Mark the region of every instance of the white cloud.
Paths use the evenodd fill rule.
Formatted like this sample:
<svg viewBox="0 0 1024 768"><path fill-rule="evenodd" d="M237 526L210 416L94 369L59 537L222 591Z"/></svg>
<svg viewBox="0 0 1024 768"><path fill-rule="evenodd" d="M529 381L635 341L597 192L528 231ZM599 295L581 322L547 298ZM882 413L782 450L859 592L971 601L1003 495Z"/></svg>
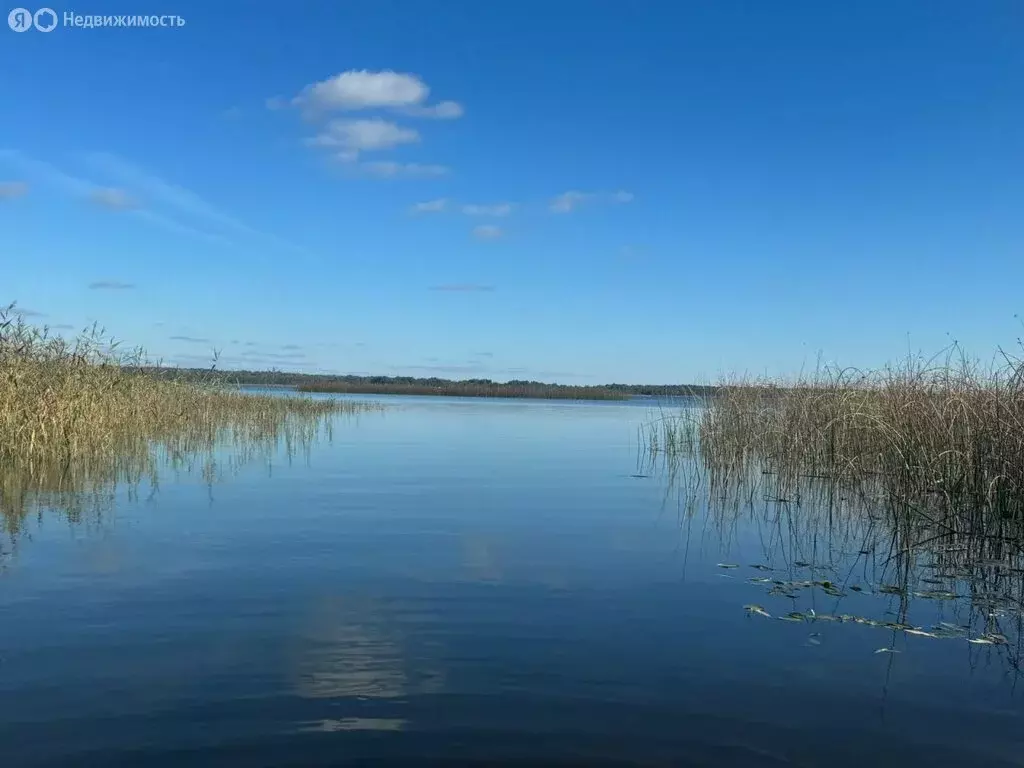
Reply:
<svg viewBox="0 0 1024 768"><path fill-rule="evenodd" d="M561 213L568 213L585 201L593 197L593 193L587 193L576 191L568 191L554 198L549 207L552 212Z"/></svg>
<svg viewBox="0 0 1024 768"><path fill-rule="evenodd" d="M411 116L433 118L438 119L456 119L460 117L464 114L464 108L458 102L450 101L444 101L435 105L429 106L413 106L405 108L401 111Z"/></svg>
<svg viewBox="0 0 1024 768"><path fill-rule="evenodd" d="M405 163L390 161L363 162L359 167L367 173L374 176L387 178L400 177L436 177L448 174L450 169L443 165L414 163L416 162Z"/></svg>
<svg viewBox="0 0 1024 768"><path fill-rule="evenodd" d="M353 120L332 120L322 132L308 142L312 146L338 149L340 159L350 161L355 159L360 152L388 149L404 144L419 142L420 136L416 130L402 127L392 122L379 118Z"/></svg>
<svg viewBox="0 0 1024 768"><path fill-rule="evenodd" d="M411 207L411 211L415 213L424 213L441 212L447 209L449 202L446 198L442 198L434 200L421 202L415 204Z"/></svg>
<svg viewBox="0 0 1024 768"><path fill-rule="evenodd" d="M390 71L373 72L366 70L350 70L305 87L294 101L298 105L317 110L356 110L372 108L387 108L415 106L424 103L429 93L429 89L418 76Z"/></svg>
<svg viewBox="0 0 1024 768"><path fill-rule="evenodd" d="M620 204L629 203L634 199L633 193L626 191L620 191L610 194L605 194L572 190L561 194L552 199L549 206L550 211L556 213L569 213L585 203L597 200Z"/></svg>
<svg viewBox="0 0 1024 768"><path fill-rule="evenodd" d="M305 87L290 103L301 109L307 119L315 120L332 112L350 112L364 110L382 110L413 117L455 119L465 113L461 104L450 100L429 104L430 89L418 75L390 71L349 70ZM336 160L353 165L365 175L390 178L399 176L416 177L440 176L449 172L449 168L438 164L385 161L359 163L362 153L387 150L422 141L419 132L381 117L358 119L334 119L328 122L317 135L306 140L307 146L328 151ZM275 96L266 102L269 109L279 109L287 103Z"/></svg>
<svg viewBox="0 0 1024 768"><path fill-rule="evenodd" d="M493 240L502 237L504 233L501 227L493 225L479 225L472 230L472 234L478 239L485 240Z"/></svg>
<svg viewBox="0 0 1024 768"><path fill-rule="evenodd" d="M467 204L462 207L462 212L467 215L474 216L488 216L501 217L509 215L513 209L512 203L500 203L491 205L481 205Z"/></svg>
<svg viewBox="0 0 1024 768"><path fill-rule="evenodd" d="M391 109L413 116L440 119L457 119L465 113L461 104L448 100L432 105L426 104L431 90L420 77L414 74L390 71L349 70L305 87L291 102L312 116L332 111L352 111L374 109ZM284 103L279 97L266 101L269 109L279 109Z"/></svg>

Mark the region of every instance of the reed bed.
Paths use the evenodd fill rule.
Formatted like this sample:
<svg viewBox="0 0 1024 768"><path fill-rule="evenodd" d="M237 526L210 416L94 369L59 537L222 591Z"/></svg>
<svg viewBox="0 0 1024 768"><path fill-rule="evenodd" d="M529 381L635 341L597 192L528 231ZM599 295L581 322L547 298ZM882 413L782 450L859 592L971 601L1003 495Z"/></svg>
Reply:
<svg viewBox="0 0 1024 768"><path fill-rule="evenodd" d="M704 466L722 481L752 465L773 476L782 496L806 478L816 478L881 494L886 503L911 510L940 508L964 517L1024 519L1024 362L1002 353L999 364L983 367L955 347L932 359L915 358L872 372L825 369L792 382L730 380L700 407L658 420L649 427L647 444L661 452L698 455Z"/></svg>
<svg viewBox="0 0 1024 768"><path fill-rule="evenodd" d="M289 452L331 429L330 417L339 413L357 413L377 406L326 398L255 396L216 383L152 376L145 367L141 350L124 353L95 326L70 339L50 335L47 329L28 324L13 306L0 310L0 506L11 529L30 510L29 498L49 499L62 505L84 491L98 491L153 476L159 463L180 467L201 460L208 475L217 463L242 461L283 448ZM226 449L233 459L214 458Z"/></svg>

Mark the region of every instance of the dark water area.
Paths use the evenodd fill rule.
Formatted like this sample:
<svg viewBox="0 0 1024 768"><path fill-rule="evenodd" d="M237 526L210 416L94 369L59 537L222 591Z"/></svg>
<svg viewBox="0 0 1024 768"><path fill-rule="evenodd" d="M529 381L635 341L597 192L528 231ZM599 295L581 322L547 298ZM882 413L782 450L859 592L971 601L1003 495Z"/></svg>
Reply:
<svg viewBox="0 0 1024 768"><path fill-rule="evenodd" d="M386 411L336 419L331 440L317 441L305 455L252 462L211 484L193 472L167 472L155 488L120 489L102 514L71 520L58 509L43 509L0 543L0 762L2 766L508 764L753 766L1024 765L1024 693L1018 684L1016 635L998 644L969 643L981 635L959 593L940 600L923 585L882 592L878 569L888 555L852 543L851 531L804 510L722 517L680 491L670 475L638 458L638 429L656 414L651 404L356 397L389 403ZM918 627L950 626L949 636L918 636L884 626L886 621ZM991 621L1013 619L993 607Z"/></svg>

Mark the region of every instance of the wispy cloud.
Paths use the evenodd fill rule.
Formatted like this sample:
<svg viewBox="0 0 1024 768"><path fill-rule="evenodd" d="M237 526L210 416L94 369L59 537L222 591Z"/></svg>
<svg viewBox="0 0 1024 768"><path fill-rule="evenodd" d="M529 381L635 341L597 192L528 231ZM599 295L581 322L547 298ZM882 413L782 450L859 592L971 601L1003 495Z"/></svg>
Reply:
<svg viewBox="0 0 1024 768"><path fill-rule="evenodd" d="M246 359L254 359L280 361L286 361L304 359L307 357L306 353L299 351L278 353L262 351L247 351L242 353L242 357Z"/></svg>
<svg viewBox="0 0 1024 768"><path fill-rule="evenodd" d="M112 210L119 211L130 210L139 207L138 203L122 189L114 188L98 188L91 191L89 195L89 201L100 207Z"/></svg>
<svg viewBox="0 0 1024 768"><path fill-rule="evenodd" d="M338 159L348 162L356 160L362 152L390 149L403 144L417 143L421 140L419 133L414 129L402 127L393 122L379 118L349 120L345 119L336 119L329 122L320 133L307 141L308 145L334 150Z"/></svg>
<svg viewBox="0 0 1024 768"><path fill-rule="evenodd" d="M578 191L568 191L557 196L551 202L549 208L552 212L561 213L566 213L570 212L587 200L592 199L592 194Z"/></svg>
<svg viewBox="0 0 1024 768"><path fill-rule="evenodd" d="M462 105L453 101L444 101L432 106L411 106L400 110L405 114L416 117L423 117L439 119L456 119L460 117L464 114L464 109Z"/></svg>
<svg viewBox="0 0 1024 768"><path fill-rule="evenodd" d="M494 291L495 287L491 285L470 283L450 283L431 286L430 290L434 291L451 292L487 292Z"/></svg>
<svg viewBox="0 0 1024 768"><path fill-rule="evenodd" d="M10 311L11 314L27 318L34 317L42 318L47 316L47 313L20 306L15 306ZM7 305L0 305L6 308Z"/></svg>
<svg viewBox="0 0 1024 768"><path fill-rule="evenodd" d="M271 368L287 368L307 371L312 368L311 364L303 361L280 360L272 357L235 357L228 355L215 360L219 369L240 370L265 370ZM163 363L185 367L194 367L209 368L215 361L211 355L191 354L174 354Z"/></svg>
<svg viewBox="0 0 1024 768"><path fill-rule="evenodd" d="M205 344L211 343L208 338L197 337L182 335L173 335L168 337L171 340L188 343Z"/></svg>
<svg viewBox="0 0 1024 768"><path fill-rule="evenodd" d="M99 186L87 181L63 172L48 163L36 160L16 150L0 150L0 160L17 168L31 178L61 189L67 193L85 198Z"/></svg>
<svg viewBox="0 0 1024 768"><path fill-rule="evenodd" d="M483 240L494 240L503 236L504 232L501 227L494 225L479 225L472 230L472 234L478 239Z"/></svg>
<svg viewBox="0 0 1024 768"><path fill-rule="evenodd" d="M224 236L197 229L147 209L136 209L131 211L131 215L141 219L153 225L173 233L201 240L213 244L231 248L237 247L235 243Z"/></svg>
<svg viewBox="0 0 1024 768"><path fill-rule="evenodd" d="M11 182L0 182L0 200L9 200L21 197L27 194L29 188L28 183L17 181Z"/></svg>
<svg viewBox="0 0 1024 768"><path fill-rule="evenodd" d="M478 365L429 365L416 364L412 365L399 365L391 366L392 370L408 370L423 371L433 373L469 374L486 372L487 369Z"/></svg>
<svg viewBox="0 0 1024 768"><path fill-rule="evenodd" d="M494 353L487 351L483 351L479 352L473 352L472 355L476 357L490 358L494 358Z"/></svg>
<svg viewBox="0 0 1024 768"><path fill-rule="evenodd" d="M417 178L434 177L447 175L451 170L447 167L442 165L414 163L404 163L388 161L377 161L360 164L359 168L370 175L382 178L393 178L400 177Z"/></svg>
<svg viewBox="0 0 1024 768"><path fill-rule="evenodd" d="M0 150L0 161L16 167L28 176L42 183L53 187L67 194L87 201L104 187L82 178L65 172L50 164L33 158L17 150ZM169 231L210 242L225 245L232 245L222 237L188 226L162 214L147 209L135 208L127 212L132 216Z"/></svg>
<svg viewBox="0 0 1024 768"><path fill-rule="evenodd" d="M130 290L136 288L135 284L114 280L102 280L93 282L88 285L88 288L92 290Z"/></svg>
<svg viewBox="0 0 1024 768"><path fill-rule="evenodd" d="M87 154L86 161L96 170L118 179L130 188L141 191L147 199L174 209L180 214L203 220L206 224L222 228L234 234L259 240L282 249L307 254L306 249L277 236L260 230L223 211L194 192L156 176L112 154L100 152Z"/></svg>
<svg viewBox="0 0 1024 768"><path fill-rule="evenodd" d="M486 216L501 217L508 216L512 211L514 207L512 203L505 202L501 203L488 205L470 204L463 205L461 210L464 214L472 216Z"/></svg>
<svg viewBox="0 0 1024 768"><path fill-rule="evenodd" d="M414 213L431 213L442 212L446 210L449 204L449 200L445 198L421 202L412 205L410 210Z"/></svg>
<svg viewBox="0 0 1024 768"><path fill-rule="evenodd" d="M163 365L172 365L184 367L210 367L215 361L212 355L192 354L179 354L159 361ZM219 368L225 363L224 359L216 361Z"/></svg>
<svg viewBox="0 0 1024 768"><path fill-rule="evenodd" d="M549 210L555 213L570 213L586 203L593 202L607 202L617 204L623 204L633 201L634 197L633 193L625 191L620 191L608 194L570 190L557 196L550 201Z"/></svg>

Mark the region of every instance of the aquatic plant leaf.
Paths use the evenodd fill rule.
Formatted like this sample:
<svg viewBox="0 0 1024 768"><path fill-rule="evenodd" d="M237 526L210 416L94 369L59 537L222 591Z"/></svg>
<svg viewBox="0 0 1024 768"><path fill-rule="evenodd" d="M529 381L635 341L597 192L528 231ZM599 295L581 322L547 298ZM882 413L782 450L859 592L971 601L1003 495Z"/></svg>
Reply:
<svg viewBox="0 0 1024 768"><path fill-rule="evenodd" d="M874 652L875 654L884 653L899 653L902 651L892 648L879 648Z"/></svg>
<svg viewBox="0 0 1024 768"><path fill-rule="evenodd" d="M778 617L780 620L798 622L802 622L806 620L806 616L802 612L793 611L795 612L790 612L783 616Z"/></svg>
<svg viewBox="0 0 1024 768"><path fill-rule="evenodd" d="M915 629L912 625L898 622L875 622L875 626L881 626L890 629L904 631Z"/></svg>
<svg viewBox="0 0 1024 768"><path fill-rule="evenodd" d="M769 566L761 564L753 564L748 567L763 571L769 571L774 570Z"/></svg>
<svg viewBox="0 0 1024 768"><path fill-rule="evenodd" d="M807 642L811 645L816 646L820 646L822 641L820 633L811 633L808 638Z"/></svg>
<svg viewBox="0 0 1024 768"><path fill-rule="evenodd" d="M993 645L996 643L992 640L984 637L977 638L968 638L968 643L983 645Z"/></svg>
<svg viewBox="0 0 1024 768"><path fill-rule="evenodd" d="M938 636L931 632L916 628L905 629L904 631L906 634L926 637L933 638L937 638Z"/></svg>
<svg viewBox="0 0 1024 768"><path fill-rule="evenodd" d="M1008 640L1005 635L998 633L985 633L982 637L988 640L994 644L1006 644Z"/></svg>
<svg viewBox="0 0 1024 768"><path fill-rule="evenodd" d="M739 565L735 564L722 563L718 563L717 566L718 568L729 569L734 569L739 567Z"/></svg>
<svg viewBox="0 0 1024 768"><path fill-rule="evenodd" d="M888 585L884 584L879 586L877 592L884 594L891 594L905 596L907 592L902 588L895 585Z"/></svg>
<svg viewBox="0 0 1024 768"><path fill-rule="evenodd" d="M862 592L863 590L862 586L856 585L850 585L849 589L855 592Z"/></svg>
<svg viewBox="0 0 1024 768"><path fill-rule="evenodd" d="M844 597L846 593L843 592L839 589L831 582L824 582L818 583L824 592L829 595L835 597Z"/></svg>
<svg viewBox="0 0 1024 768"><path fill-rule="evenodd" d="M958 598L958 595L952 592L941 590L927 590L925 591L914 591L914 596L924 599L951 600Z"/></svg>
<svg viewBox="0 0 1024 768"><path fill-rule="evenodd" d="M748 583L757 584L770 583L772 580L768 577L754 577L749 579L748 578Z"/></svg>
<svg viewBox="0 0 1024 768"><path fill-rule="evenodd" d="M753 614L760 615L771 619L771 615L762 607L758 605L754 604L749 604L744 606L744 610L749 614L747 615Z"/></svg>

